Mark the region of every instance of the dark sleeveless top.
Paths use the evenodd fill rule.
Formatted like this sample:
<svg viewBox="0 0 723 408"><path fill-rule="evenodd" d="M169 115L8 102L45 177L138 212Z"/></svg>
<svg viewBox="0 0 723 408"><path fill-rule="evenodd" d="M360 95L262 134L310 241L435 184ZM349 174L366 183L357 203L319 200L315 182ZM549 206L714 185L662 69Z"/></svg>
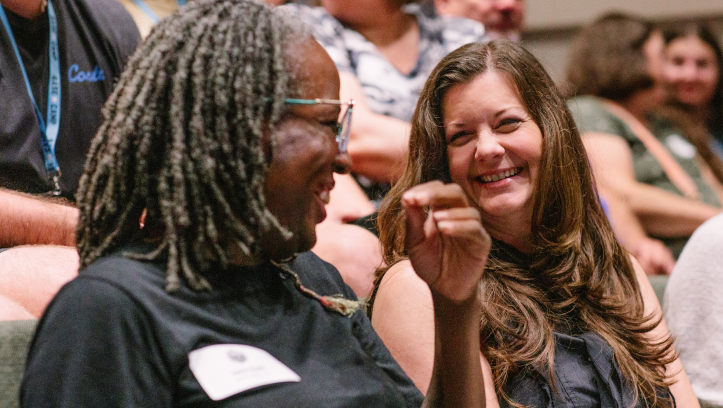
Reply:
<svg viewBox="0 0 723 408"><path fill-rule="evenodd" d="M542 408L642 408L650 406L645 399L635 400L632 384L623 377L613 356L612 348L597 334L588 332L577 336L570 336L555 332L555 359L554 382L557 391L552 388L548 372L533 370L519 373L510 379L504 389L507 396L516 403L527 407ZM658 392L660 398L671 398L673 408L676 403L667 389ZM512 406L501 397L499 405L503 408Z"/></svg>
<svg viewBox="0 0 723 408"><path fill-rule="evenodd" d="M553 331L555 343L554 368L554 382L550 377L549 370L524 369L512 375L503 389L507 397L516 404L532 408L644 408L650 405L645 399L640 398L636 401L632 384L623 377L615 360L612 348L598 334L591 332L572 335ZM490 256L516 264L524 268L531 268L532 262L531 256L521 252L505 242L494 239ZM671 406L675 408L675 401L668 389L659 389L658 398L670 398ZM512 408L511 404L501 396L498 396L501 408ZM373 305L377 288L376 286L369 302ZM380 276L376 282L381 282Z"/></svg>
<svg viewBox="0 0 723 408"><path fill-rule="evenodd" d="M636 401L632 384L623 377L615 360L612 347L606 343L604 339L594 332L588 332L572 335L553 331L555 344L554 367L554 382L550 377L549 371L531 369L514 374L503 388L506 396L516 403L526 407L543 408L641 408L650 406L644 398ZM494 240L492 256L525 267L531 267L532 261L530 256L501 241ZM662 389L657 391L660 398L670 398L673 408L676 406L674 399L667 389ZM500 396L500 406L504 408L513 406Z"/></svg>

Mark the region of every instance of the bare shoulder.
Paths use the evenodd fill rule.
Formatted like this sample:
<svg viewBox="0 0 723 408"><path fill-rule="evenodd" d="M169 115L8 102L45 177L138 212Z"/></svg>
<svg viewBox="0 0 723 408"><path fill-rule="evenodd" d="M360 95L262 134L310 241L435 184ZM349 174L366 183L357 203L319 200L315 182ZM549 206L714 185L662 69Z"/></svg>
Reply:
<svg viewBox="0 0 723 408"><path fill-rule="evenodd" d="M372 318L372 323L378 322L381 316L387 315L391 312L398 313L404 310L411 312L423 308L428 308L432 313L432 299L430 290L428 286L415 272L409 260L405 260L394 265L386 272L379 285L374 305L374 312Z"/></svg>
<svg viewBox="0 0 723 408"><path fill-rule="evenodd" d="M660 304L653 288L642 266L634 256L630 255L631 262L633 266L637 282L642 296L644 307L644 312L646 316L648 315L655 314L656 318L663 315Z"/></svg>
<svg viewBox="0 0 723 408"><path fill-rule="evenodd" d="M394 265L387 271L380 284L374 304L371 322L374 328L386 346L405 372L422 392L426 393L432 374L434 358L435 330L434 313L431 293L426 283L416 274L409 261L403 261Z"/></svg>

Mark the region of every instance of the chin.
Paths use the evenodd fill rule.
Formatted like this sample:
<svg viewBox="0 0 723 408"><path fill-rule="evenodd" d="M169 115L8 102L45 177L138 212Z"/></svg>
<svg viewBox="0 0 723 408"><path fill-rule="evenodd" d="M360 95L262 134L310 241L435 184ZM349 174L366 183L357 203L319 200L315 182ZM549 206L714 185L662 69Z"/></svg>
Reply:
<svg viewBox="0 0 723 408"><path fill-rule="evenodd" d="M316 243L317 239L315 228L311 228L311 230L295 234L296 248L296 253L300 253L305 252L311 250Z"/></svg>
<svg viewBox="0 0 723 408"><path fill-rule="evenodd" d="M480 205L481 211L485 214L495 217L503 217L517 213L525 209L528 200L524 199L519 199L510 197L510 198L488 200Z"/></svg>

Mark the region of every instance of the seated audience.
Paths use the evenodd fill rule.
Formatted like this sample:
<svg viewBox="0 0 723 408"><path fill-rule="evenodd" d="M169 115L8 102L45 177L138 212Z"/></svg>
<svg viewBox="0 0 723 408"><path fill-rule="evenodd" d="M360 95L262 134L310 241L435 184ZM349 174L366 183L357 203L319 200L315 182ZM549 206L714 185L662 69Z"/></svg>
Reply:
<svg viewBox="0 0 723 408"><path fill-rule="evenodd" d="M710 142L714 152L723 158L723 82L721 78L721 67L723 63L723 52L717 37L709 27L700 23L686 25L681 29L670 29L663 32L665 43L665 58L663 68L663 75L669 87L671 103L682 108L687 112L698 122L704 125L712 138Z"/></svg>
<svg viewBox="0 0 723 408"><path fill-rule="evenodd" d="M472 19L481 22L484 26L486 35L492 39L507 39L519 42L524 26L525 0L434 0L434 6L436 11L442 15L447 15Z"/></svg>
<svg viewBox="0 0 723 408"><path fill-rule="evenodd" d="M602 197L619 195L640 223L621 222L615 218L614 200L610 200L612 222L622 240L634 253L638 254L638 244L625 239L627 228L642 228L647 236L663 242L676 258L691 233L702 223L720 211L720 200L716 193L721 180L712 180L716 185L710 185L704 176L705 166L698 163L696 147L688 141L686 132L675 122L664 116L655 114L665 100L664 86L660 80L663 40L659 31L646 21L620 14L610 14L600 18L582 30L573 43L567 76L573 97L568 103L586 146Z"/></svg>
<svg viewBox="0 0 723 408"><path fill-rule="evenodd" d="M378 0L358 2L322 0L323 8L310 8L294 6L299 15L313 26L315 37L332 57L340 73L342 99L353 99L355 103L349 152L353 162L353 173L363 177L359 179L372 201L380 199L387 189L376 182L389 183L397 179L403 169L409 132L409 122L424 82L436 63L449 52L464 44L481 40L485 31L481 24L464 19L424 15L418 4L406 4L412 1Z"/></svg>
<svg viewBox="0 0 723 408"><path fill-rule="evenodd" d="M723 281L723 214L709 220L696 230L686 245L671 276L665 292L665 318L675 339L675 344L681 360L685 367L694 391L701 403L702 407L723 407L723 342L720 338L723 334L723 298L721 294Z"/></svg>
<svg viewBox="0 0 723 408"><path fill-rule="evenodd" d="M315 252L339 268L346 283L350 284L359 297L368 297L372 288L373 272L381 263L377 242L363 232L352 231L347 241L339 241L340 234L332 231L347 227L339 224L359 219L357 223L377 234L373 214L390 185L401 173L406 155L410 119L423 84L435 64L445 55L461 45L483 39L484 28L477 22L451 17L429 16L423 13L419 5L409 1L379 0L364 3L333 0L323 0L323 7L312 8L296 5L287 6L313 27L315 37L333 59L340 73L342 100L354 100L354 115L348 149L352 160L354 179L349 175L335 175L336 186L328 206L329 218L316 229L320 236L319 245L336 244L326 248L314 247ZM346 251L359 245L364 247L354 255ZM359 234L360 242L353 236Z"/></svg>
<svg viewBox="0 0 723 408"><path fill-rule="evenodd" d="M432 306L434 297L416 274L421 266L404 235L408 225L407 191L436 179L456 184L471 205L479 210L482 224L492 237L492 247L479 290L482 297L481 347L475 360L480 359L486 372L484 384L487 406L574 407L694 407L698 405L682 367L675 355L657 300L641 266L620 246L598 200L584 147L563 99L548 74L531 54L512 41L497 40L484 44L469 44L449 54L435 69L426 84L412 122L409 160L404 174L385 199L379 219L384 259L390 268L379 276L372 312L372 324L397 361L424 393L430 381L435 353L435 316ZM456 217L459 210L450 205L429 206L429 220L426 231L430 234L446 230L445 220ZM478 260L486 254L472 249L458 256ZM447 258L445 262L460 262L459 258Z"/></svg>
<svg viewBox="0 0 723 408"><path fill-rule="evenodd" d="M40 321L30 349L21 391L22 407L111 407L371 406L421 406L424 399L388 352L335 269L308 251L316 242L315 225L325 218L324 201L334 184L332 173L347 171L351 164L344 148L349 133L336 120L349 103L339 101L339 80L333 62L295 16L250 0L195 0L158 24L131 59L104 109L105 121L94 140L78 194L80 213L78 240L81 268L79 276L62 288ZM418 188L406 195L409 223L406 236L421 275L433 294L438 348L433 381L424 404L433 407L484 407L483 377L478 354L480 308L479 285L490 244L475 209L466 207L460 190L437 184ZM424 207L455 206L455 214L436 225L444 232L427 234L423 225ZM479 255L471 260L458 255L470 249Z"/></svg>
<svg viewBox="0 0 723 408"><path fill-rule="evenodd" d="M110 93L127 59L134 50L140 38L132 19L120 4L111 0L1 0L0 21L0 147L0 247L5 249L22 245L74 245L74 233L79 211L71 205L91 141L102 121L101 107ZM72 247L37 246L0 251L0 295L37 317L47 302L62 284L77 273L77 255ZM57 198L41 198L24 193L52 195ZM31 284L26 289L19 286L19 282Z"/></svg>

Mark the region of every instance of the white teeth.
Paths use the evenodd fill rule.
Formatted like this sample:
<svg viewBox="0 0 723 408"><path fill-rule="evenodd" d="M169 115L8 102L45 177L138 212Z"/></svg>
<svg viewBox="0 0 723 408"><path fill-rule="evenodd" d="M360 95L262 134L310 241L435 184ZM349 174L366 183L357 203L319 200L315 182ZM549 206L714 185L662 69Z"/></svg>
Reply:
<svg viewBox="0 0 723 408"><path fill-rule="evenodd" d="M491 176L481 176L480 179L485 183L493 182L501 180L518 174L522 171L522 167L517 167L519 168L510 169Z"/></svg>
<svg viewBox="0 0 723 408"><path fill-rule="evenodd" d="M319 195L325 205L330 203L330 195L328 191L322 191Z"/></svg>

